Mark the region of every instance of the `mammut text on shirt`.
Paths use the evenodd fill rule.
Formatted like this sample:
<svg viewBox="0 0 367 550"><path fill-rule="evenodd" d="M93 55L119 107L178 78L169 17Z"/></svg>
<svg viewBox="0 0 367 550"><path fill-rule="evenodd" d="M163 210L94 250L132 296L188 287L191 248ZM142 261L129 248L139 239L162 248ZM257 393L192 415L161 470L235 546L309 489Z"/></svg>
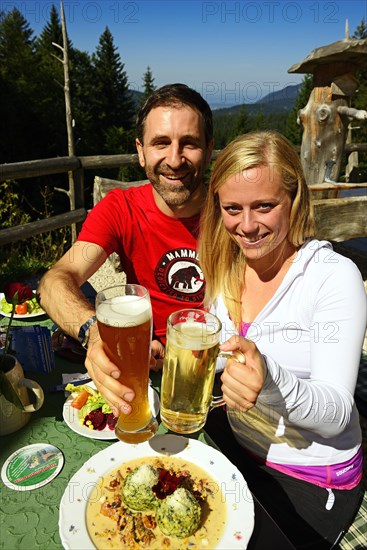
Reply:
<svg viewBox="0 0 367 550"><path fill-rule="evenodd" d="M155 271L155 275L158 285L162 292L173 297L178 300L184 302L202 302L203 298L204 284L203 274L199 265L196 249L180 248L167 251L158 262Z"/></svg>

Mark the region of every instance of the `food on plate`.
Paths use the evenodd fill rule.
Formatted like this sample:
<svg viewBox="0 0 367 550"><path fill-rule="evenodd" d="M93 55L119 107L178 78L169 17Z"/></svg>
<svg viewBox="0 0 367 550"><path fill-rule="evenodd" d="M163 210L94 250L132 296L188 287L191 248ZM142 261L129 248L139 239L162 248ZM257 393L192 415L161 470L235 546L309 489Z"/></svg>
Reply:
<svg viewBox="0 0 367 550"><path fill-rule="evenodd" d="M200 521L201 511L200 505L191 492L183 487L174 488L186 478L171 473L164 469L159 469L149 464L143 464L127 474L122 487L122 498L126 506L135 511L157 510L157 522L160 529L165 535L172 535L182 538L189 536L197 530ZM176 480L172 486L172 484L172 480ZM175 490L170 494L171 489ZM167 479L168 475L172 479Z"/></svg>
<svg viewBox="0 0 367 550"><path fill-rule="evenodd" d="M218 483L197 465L177 457L169 456L152 456L133 460L122 464L101 478L89 496L86 515L88 532L97 550L124 549L184 550L190 548L205 550L216 548L224 529L227 511L225 502Z"/></svg>
<svg viewBox="0 0 367 550"><path fill-rule="evenodd" d="M194 533L198 528L201 516L201 509L200 505L191 492L181 487L176 489L173 493L165 498L157 510L157 522L159 527L164 534L181 538L187 537Z"/></svg>
<svg viewBox="0 0 367 550"><path fill-rule="evenodd" d="M25 315L34 314L38 314L45 313L38 303L35 295L33 298L22 303L23 304L16 305L15 312L16 314ZM5 297L2 297L0 301L0 309L3 313L7 314L11 314L13 306L12 304L6 301Z"/></svg>
<svg viewBox="0 0 367 550"><path fill-rule="evenodd" d="M90 395L88 391L84 390L77 394L77 396L72 400L71 405L72 407L80 410L86 403Z"/></svg>
<svg viewBox="0 0 367 550"><path fill-rule="evenodd" d="M75 386L72 384L67 384L65 391L70 392L73 398L71 402L71 407L78 409L78 417L81 425L85 425L88 429L100 431L107 427L111 430L114 430L118 419L113 415L112 410L99 391L96 390L88 385L83 385Z"/></svg>
<svg viewBox="0 0 367 550"><path fill-rule="evenodd" d="M26 302L22 302L24 303L18 304L15 307L15 313L18 314L23 314L23 315L27 313L27 306Z"/></svg>
<svg viewBox="0 0 367 550"><path fill-rule="evenodd" d="M152 488L159 482L159 472L157 468L147 464L142 464L142 465L128 473L124 481L122 488L122 497L126 505L133 510L140 511L155 508L157 502L157 498Z"/></svg>

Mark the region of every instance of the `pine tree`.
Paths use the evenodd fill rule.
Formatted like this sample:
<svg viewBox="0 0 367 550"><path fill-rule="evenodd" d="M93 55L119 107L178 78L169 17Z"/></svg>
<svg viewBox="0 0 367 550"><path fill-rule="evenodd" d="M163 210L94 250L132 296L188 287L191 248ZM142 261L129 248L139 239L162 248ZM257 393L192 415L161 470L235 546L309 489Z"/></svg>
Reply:
<svg viewBox="0 0 367 550"><path fill-rule="evenodd" d="M65 101L63 88L64 82L64 74L60 50L53 45L53 42L61 46L63 45L62 29L60 19L56 7L53 5L50 11L50 20L44 27L39 37L35 39L35 51L38 57L39 69L38 103L40 108L40 116L45 129L47 128L47 141L46 148L49 157L59 156L67 155L67 138L65 116ZM70 40L68 48L72 47ZM52 117L52 124L50 124L50 117Z"/></svg>
<svg viewBox="0 0 367 550"><path fill-rule="evenodd" d="M0 78L1 88L0 117L2 128L0 140L0 163L13 162L35 158L40 158L39 139L41 132L37 106L38 81L37 76L37 65L34 53L34 44L33 33L26 20L18 9L14 9L6 14L0 12Z"/></svg>
<svg viewBox="0 0 367 550"><path fill-rule="evenodd" d="M75 122L74 133L76 155L89 155L94 150L95 138L95 128L93 116L94 100L94 82L91 57L88 53L72 48L69 53L70 55L70 72L71 96L73 115Z"/></svg>
<svg viewBox="0 0 367 550"><path fill-rule="evenodd" d="M267 121L263 111L262 109L256 113L254 123L254 129L257 130L262 130L266 129L267 125Z"/></svg>
<svg viewBox="0 0 367 550"><path fill-rule="evenodd" d="M241 105L239 114L235 122L232 135L232 139L239 135L244 134L252 130L252 123L250 115L249 115L245 104Z"/></svg>
<svg viewBox="0 0 367 550"><path fill-rule="evenodd" d="M93 114L96 124L95 145L98 146L98 154L104 153L121 152L123 151L106 151L106 143L107 133L111 133L113 128L122 129L125 133L132 129L133 123L134 107L130 91L128 89L128 78L119 54L114 44L113 37L107 26L105 30L101 36L95 53L92 57L94 82L94 103ZM116 131L120 133L121 129Z"/></svg>
<svg viewBox="0 0 367 550"><path fill-rule="evenodd" d="M148 66L146 71L143 76L144 90L143 94L142 103L148 98L148 97L156 88L154 84L154 80L152 72L149 66Z"/></svg>
<svg viewBox="0 0 367 550"><path fill-rule="evenodd" d="M298 111L305 107L307 105L311 92L313 88L313 74L305 74L302 84L298 92L296 100L293 108L287 118L285 127L284 134L294 145L300 145L302 141L302 126L297 123L298 115Z"/></svg>
<svg viewBox="0 0 367 550"><path fill-rule="evenodd" d="M353 35L353 38L360 39L366 39L367 37L367 25L365 20L363 16L361 23L357 26L356 30Z"/></svg>
<svg viewBox="0 0 367 550"><path fill-rule="evenodd" d="M55 55L60 55L59 50L55 50L53 46L52 47L52 42L62 45L63 41L62 30L60 18L57 9L53 4L50 11L50 20L46 24L43 29L39 37L35 38L35 44L38 51L44 50L42 53L46 54L55 53ZM72 46L69 40L69 48Z"/></svg>

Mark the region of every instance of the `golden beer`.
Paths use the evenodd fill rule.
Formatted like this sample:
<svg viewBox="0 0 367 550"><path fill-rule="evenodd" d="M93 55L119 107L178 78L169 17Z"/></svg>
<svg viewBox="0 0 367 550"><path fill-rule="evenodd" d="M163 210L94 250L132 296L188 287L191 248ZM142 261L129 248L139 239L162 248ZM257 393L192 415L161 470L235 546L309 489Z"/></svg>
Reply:
<svg viewBox="0 0 367 550"><path fill-rule="evenodd" d="M208 412L212 404L212 393L214 381L216 361L219 349L219 340L220 322L219 327L199 322L187 320L171 325L172 315L168 323L166 351L164 360L161 393L161 418L166 427L178 433L193 433L202 428L205 424ZM205 316L211 315L205 312Z"/></svg>
<svg viewBox="0 0 367 550"><path fill-rule="evenodd" d="M116 436L124 441L135 443L149 439L155 432L149 434L145 431L152 421L152 415L148 398L150 352L152 332L152 311L149 296L126 295L114 296L103 301L97 300L96 312L99 331L107 355L120 370L119 382L134 390L135 398L130 404L132 408L131 413L127 415L120 413L116 428ZM99 294L106 293L109 289Z"/></svg>

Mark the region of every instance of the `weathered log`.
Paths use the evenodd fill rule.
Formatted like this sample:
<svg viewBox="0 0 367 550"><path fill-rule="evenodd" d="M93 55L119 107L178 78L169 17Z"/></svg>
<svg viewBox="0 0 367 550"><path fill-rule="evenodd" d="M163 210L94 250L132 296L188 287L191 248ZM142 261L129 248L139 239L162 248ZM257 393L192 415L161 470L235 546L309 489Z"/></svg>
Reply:
<svg viewBox="0 0 367 550"><path fill-rule="evenodd" d="M58 60L63 64L64 76L64 86L65 108L68 146L68 153L70 157L74 157L75 153L72 112L70 92L69 58L68 41L64 9L62 0L60 0L61 21L63 45L62 48L59 44L51 43L62 50L63 58ZM74 171L68 171L69 191L68 195L70 204L70 211L75 210L76 206L76 202L75 198L76 194L74 178ZM77 228L75 224L72 224L71 228L72 238L72 244L76 240L77 234ZM78 193L83 192L80 189Z"/></svg>
<svg viewBox="0 0 367 550"><path fill-rule="evenodd" d="M0 245L2 245L21 240L25 240L35 235L68 226L72 225L72 224L84 221L86 214L86 210L82 207L81 209L75 210L69 212L54 216L50 218L13 227L1 230L0 231Z"/></svg>
<svg viewBox="0 0 367 550"><path fill-rule="evenodd" d="M334 241L343 241L355 238L367 237L367 218L366 214L367 208L367 196L362 197L353 197L333 199L318 200L314 200L313 203L315 213L316 231L316 238Z"/></svg>
<svg viewBox="0 0 367 550"><path fill-rule="evenodd" d="M348 153L357 151L358 152L367 152L367 143L347 143L345 146L345 152Z"/></svg>
<svg viewBox="0 0 367 550"><path fill-rule="evenodd" d="M58 158L45 159L4 164L0 165L0 181L5 181L6 179L29 178L52 174L64 173L70 170L76 170L81 167L80 159L76 157L56 157Z"/></svg>
<svg viewBox="0 0 367 550"><path fill-rule="evenodd" d="M136 154L123 154L119 155L109 155L89 156L85 156L79 157L81 164L83 169L100 168L117 168L123 165L135 165L139 164L138 155Z"/></svg>
<svg viewBox="0 0 367 550"><path fill-rule="evenodd" d="M93 204L96 205L100 200L104 198L109 191L116 188L124 190L128 189L130 187L139 187L149 182L149 180L143 180L131 182L124 182L117 180L95 176L94 180L93 195ZM117 273L122 271L121 265L120 258L117 253L112 253L108 258L108 259L115 271Z"/></svg>
<svg viewBox="0 0 367 550"><path fill-rule="evenodd" d="M343 63L348 68L362 66L365 62L365 58L367 51L367 41L364 39L357 39L349 38L346 31L346 35L344 39L318 48L314 50L301 62L295 64L287 70L290 73L311 73L315 74L321 67L321 72L325 70L325 66L334 67L334 74L336 74L336 66ZM349 72L344 70L338 74L343 74L343 72Z"/></svg>
<svg viewBox="0 0 367 550"><path fill-rule="evenodd" d="M58 157L54 158L5 164L0 164L0 182L9 179L19 179L43 176L58 173L65 173L70 170L102 168L115 168L130 163L132 155L123 154L125 155L117 155L90 157ZM345 145L345 152L349 153L354 151L367 152L367 143L351 143ZM220 150L215 150L212 154L212 160L216 160ZM296 151L300 150L300 146L295 146ZM134 163L139 162L135 156Z"/></svg>
<svg viewBox="0 0 367 550"><path fill-rule="evenodd" d="M303 133L301 151L301 161L307 183L322 183L325 179L325 172L328 162L334 162L328 177L337 182L340 170L344 146L346 139L348 125L347 118L342 115L338 112L338 107L347 106L346 98L342 97L337 99L333 99L329 85L313 89L306 107L300 111L299 115L303 128Z"/></svg>
<svg viewBox="0 0 367 550"><path fill-rule="evenodd" d="M144 180L129 182L124 182L117 180L95 176L94 180L93 195L93 204L95 205L111 190L117 188L125 190L131 187L138 187L145 184L149 182L149 180Z"/></svg>
<svg viewBox="0 0 367 550"><path fill-rule="evenodd" d="M314 75L313 83L314 87L306 107L299 111L298 120L302 123L303 129L301 152L301 160L307 183L321 183L326 180L325 169L329 166L328 180L338 181L343 151L346 141L349 120L351 116L364 119L364 111L352 110L349 106L349 101L358 88L358 82L355 75L359 67L364 66L367 52L367 39L351 39L349 35L349 27L347 23L344 39L316 49L309 54L303 61L292 66L287 72L292 73L310 73Z"/></svg>
<svg viewBox="0 0 367 550"><path fill-rule="evenodd" d="M352 108L350 107L340 106L342 107L338 107L338 112L342 115L344 115L351 119L362 120L367 120L367 111L365 110Z"/></svg>

